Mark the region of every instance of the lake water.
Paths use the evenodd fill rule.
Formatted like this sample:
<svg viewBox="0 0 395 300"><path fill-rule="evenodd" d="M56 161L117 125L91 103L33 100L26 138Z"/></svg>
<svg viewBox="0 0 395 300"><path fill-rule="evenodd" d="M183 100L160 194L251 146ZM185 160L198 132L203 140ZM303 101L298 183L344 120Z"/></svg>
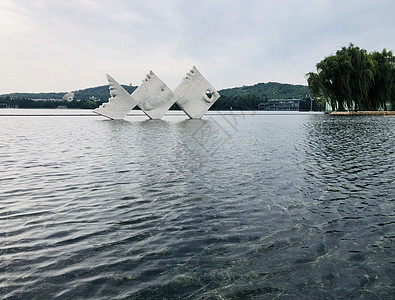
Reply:
<svg viewBox="0 0 395 300"><path fill-rule="evenodd" d="M183 114L166 115L163 120L147 120L142 115L128 116L125 121L109 121L99 116L29 116L31 111L18 110L23 116L0 116L0 298L11 299L321 299L355 298L360 299L392 299L395 293L395 211L395 119L375 116L269 115L255 113L227 115L219 112L206 115L202 120L187 120Z"/></svg>

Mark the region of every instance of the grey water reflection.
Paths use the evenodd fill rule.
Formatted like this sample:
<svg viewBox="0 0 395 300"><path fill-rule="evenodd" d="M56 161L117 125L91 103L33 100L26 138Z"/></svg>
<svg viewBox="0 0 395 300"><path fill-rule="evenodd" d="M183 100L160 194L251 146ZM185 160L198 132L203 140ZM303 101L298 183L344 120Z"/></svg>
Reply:
<svg viewBox="0 0 395 300"><path fill-rule="evenodd" d="M221 114L198 120L185 120L177 116L153 121L129 117L124 121L105 121L98 117L1 118L0 139L1 158L0 215L0 294L5 299L76 299L220 299L305 298L322 299L352 298L391 299L394 283L394 158L395 120L377 117L283 116L279 115L227 116Z"/></svg>
<svg viewBox="0 0 395 300"><path fill-rule="evenodd" d="M306 124L307 145L305 169L306 199L311 199L314 205L310 206L311 219L304 222L311 225L311 230L322 235L321 241L324 256L320 259L318 268L330 284L338 288L340 281L345 286L360 286L360 289L349 293L349 297L390 298L390 294L383 293L382 286L393 286L394 266L394 255L393 242L395 230L394 226L395 172L394 166L395 154L395 124L392 120L374 117L354 117L350 118L322 118ZM314 251L307 250L309 256Z"/></svg>

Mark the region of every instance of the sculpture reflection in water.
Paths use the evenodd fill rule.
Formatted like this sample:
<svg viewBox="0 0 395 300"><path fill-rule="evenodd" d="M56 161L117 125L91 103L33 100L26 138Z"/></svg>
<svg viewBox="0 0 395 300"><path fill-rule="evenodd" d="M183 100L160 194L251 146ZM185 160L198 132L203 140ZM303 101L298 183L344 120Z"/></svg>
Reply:
<svg viewBox="0 0 395 300"><path fill-rule="evenodd" d="M98 108L92 111L95 113L111 119L124 119L129 112L137 105L150 119L161 119L175 102L182 109L189 118L194 119L200 119L209 109L220 96L216 89L205 79L195 66L187 73L187 74L174 92L160 79L151 70L141 84L131 95L117 82L107 73L107 79L109 84L111 97L108 102L104 103Z"/></svg>

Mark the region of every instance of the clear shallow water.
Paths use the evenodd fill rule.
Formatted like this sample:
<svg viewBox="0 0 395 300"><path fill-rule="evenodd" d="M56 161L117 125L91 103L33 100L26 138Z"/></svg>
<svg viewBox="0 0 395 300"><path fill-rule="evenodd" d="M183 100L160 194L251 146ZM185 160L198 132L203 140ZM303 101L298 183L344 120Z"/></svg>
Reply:
<svg viewBox="0 0 395 300"><path fill-rule="evenodd" d="M108 121L100 117L75 116L61 117L0 117L0 296L7 299L223 299L300 299L304 298L325 299L350 298L373 299L390 299L394 296L395 178L395 119L379 117L336 117L325 115L266 115L232 116L212 115L200 120L185 120L185 116L169 116L161 121L148 121L143 117L128 117L126 121Z"/></svg>

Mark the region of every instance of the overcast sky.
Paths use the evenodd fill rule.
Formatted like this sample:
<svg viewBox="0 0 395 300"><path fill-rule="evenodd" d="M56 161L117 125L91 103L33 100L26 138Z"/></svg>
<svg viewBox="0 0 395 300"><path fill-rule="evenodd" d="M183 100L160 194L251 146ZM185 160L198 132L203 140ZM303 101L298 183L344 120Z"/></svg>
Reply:
<svg viewBox="0 0 395 300"><path fill-rule="evenodd" d="M120 83L139 85L149 70L157 74L171 89L175 89L186 72L194 65L218 89L272 81L296 84L307 84L305 74L315 70L315 64L350 42L369 51L395 50L395 0L357 0L353 1L319 0L149 0L0 0L0 94L14 92L34 92L69 91L107 84L105 74L108 73Z"/></svg>

